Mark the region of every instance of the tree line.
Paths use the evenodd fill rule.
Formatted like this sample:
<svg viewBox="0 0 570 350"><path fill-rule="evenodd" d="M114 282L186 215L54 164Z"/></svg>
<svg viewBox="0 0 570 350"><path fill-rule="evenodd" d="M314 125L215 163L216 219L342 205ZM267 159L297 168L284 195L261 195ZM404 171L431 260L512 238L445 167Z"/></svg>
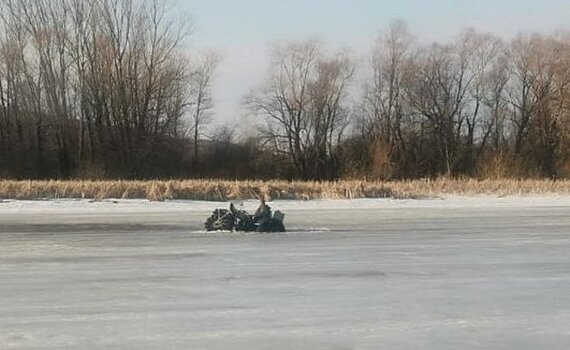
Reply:
<svg viewBox="0 0 570 350"><path fill-rule="evenodd" d="M212 80L221 57L216 53L194 53L185 45L192 30L187 19L174 17L166 2L159 0L0 0L0 178L157 178L182 177L336 179L346 177L390 179L447 176L514 177L561 177L570 175L570 111L568 87L570 80L570 36L564 33L548 36L536 34L521 35L510 41L471 30L464 31L455 41L429 44L418 43L402 21L394 21L375 43L373 54L364 62L355 60L347 50L334 51L313 40L284 43L275 48L265 83L244 97L244 105L255 125L244 138L229 124L206 132L213 111Z"/></svg>
<svg viewBox="0 0 570 350"><path fill-rule="evenodd" d="M198 137L211 106L209 87L212 73L219 59L210 53L198 60L186 53L185 40L192 31L187 20L171 17L167 3L159 1L110 0L0 0L0 23L2 33L0 40L0 176L32 178L107 177L143 177L183 175L186 156L184 139L192 135Z"/></svg>
<svg viewBox="0 0 570 350"><path fill-rule="evenodd" d="M387 179L447 176L514 177L541 177L556 178L570 175L570 36L566 33L548 36L538 34L520 35L508 43L492 35L466 30L455 41L443 43L417 44L403 21L395 21L378 39L368 66L363 92L355 98L353 92L355 63L342 52L329 54L316 42L287 44L276 50L271 73L266 86L250 98L255 113L266 120L260 135L268 141L271 150L285 154L297 175L303 178L334 178L346 176Z"/></svg>

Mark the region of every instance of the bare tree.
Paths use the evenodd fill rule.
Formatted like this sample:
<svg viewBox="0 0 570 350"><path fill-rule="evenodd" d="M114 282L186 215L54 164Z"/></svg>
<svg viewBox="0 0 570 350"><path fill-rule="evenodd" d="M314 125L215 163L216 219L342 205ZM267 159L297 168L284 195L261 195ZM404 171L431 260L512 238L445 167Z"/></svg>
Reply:
<svg viewBox="0 0 570 350"><path fill-rule="evenodd" d="M509 55L512 66L512 77L508 92L508 99L512 109L512 118L514 137L514 154L527 166L533 166L529 162L533 159L538 163L543 175L550 176L555 176L555 157L561 142L560 125L560 120L566 112L567 106L567 92L569 73L568 61L566 57L568 50L568 44L554 38L535 34L531 36L520 36L512 42Z"/></svg>
<svg viewBox="0 0 570 350"><path fill-rule="evenodd" d="M103 173L109 171L134 177L147 166L150 155L156 152L156 144L165 144L167 138L175 138L188 104L190 67L183 51L183 41L188 34L188 24L168 15L168 8L163 0L100 0L89 2L77 0L0 0L1 26L6 29L1 37L3 77L0 81L4 113L0 122L2 131L18 137L25 151L11 159L38 159L36 169L55 169L54 176L68 177L79 175L84 167L103 166ZM49 159L56 166L43 165Z"/></svg>
<svg viewBox="0 0 570 350"><path fill-rule="evenodd" d="M197 66L192 76L192 102L192 124L191 129L193 136L193 160L196 164L199 160L199 141L203 131L203 127L207 124L211 116L211 112L214 106L212 95L212 82L215 71L221 60L221 56L217 52L211 51L200 57L200 62Z"/></svg>
<svg viewBox="0 0 570 350"><path fill-rule="evenodd" d="M354 69L350 60L345 53L338 53L330 58L325 55L319 43L313 41L290 43L275 49L270 75L263 89L248 97L248 102L253 111L267 121L262 132L265 139L273 145L275 149L288 155L299 175L304 178L335 177L336 150L346 126L349 113L346 98L348 87L353 75Z"/></svg>
<svg viewBox="0 0 570 350"><path fill-rule="evenodd" d="M477 164L487 144L490 133L491 127L500 117L497 110L500 106L492 105L490 111L488 101L500 97L506 83L501 65L501 55L503 51L502 41L488 34L480 34L470 29L465 35L462 42L462 51L473 52L469 69L474 78L469 94L465 119L467 132L465 142L464 171L473 175L473 171L477 168Z"/></svg>
<svg viewBox="0 0 570 350"><path fill-rule="evenodd" d="M387 155L387 162L392 163L406 163L405 155L407 146L403 131L403 124L406 112L405 107L403 82L408 68L413 40L405 22L399 20L391 23L387 32L379 36L374 50L372 62L372 80L367 83L364 104L364 111L368 120L368 130L372 145L371 153L381 152ZM387 177L387 173L382 176Z"/></svg>
<svg viewBox="0 0 570 350"><path fill-rule="evenodd" d="M471 153L474 140L475 128L480 116L480 109L483 96L481 80L491 56L491 51L482 48L491 39L484 39L473 31L467 31L454 44L434 44L417 55L414 63L415 74L411 76L407 89L408 102L414 113L425 118L427 130L432 136L433 146L437 153L433 157L432 172L451 175L460 169L461 162L465 157L465 152L462 145L463 141L464 130L467 130L467 153Z"/></svg>
<svg viewBox="0 0 570 350"><path fill-rule="evenodd" d="M568 90L570 82L570 68L568 56L570 52L570 44L552 37L545 39L540 43L541 63L537 65L535 75L535 82L532 90L537 103L532 123L531 135L537 162L544 176L557 177L556 160L563 138L563 124L568 115L568 107L569 99Z"/></svg>
<svg viewBox="0 0 570 350"><path fill-rule="evenodd" d="M495 59L495 61L491 68L487 73L484 78L483 84L485 84L483 102L483 104L487 111L482 127L483 131L483 139L481 143L481 150L483 150L490 138L493 149L493 152L501 152L505 146L506 140L508 109L508 103L505 97L506 89L510 77L509 72L508 60L504 53L500 53Z"/></svg>

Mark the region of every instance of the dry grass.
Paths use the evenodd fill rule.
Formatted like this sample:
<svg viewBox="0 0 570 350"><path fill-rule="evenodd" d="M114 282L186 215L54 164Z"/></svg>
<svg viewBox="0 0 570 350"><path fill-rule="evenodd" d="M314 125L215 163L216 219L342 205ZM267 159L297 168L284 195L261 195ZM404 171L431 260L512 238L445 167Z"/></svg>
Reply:
<svg viewBox="0 0 570 350"><path fill-rule="evenodd" d="M435 180L421 180L394 182L388 182L384 184L394 192L397 197L419 197L445 195L463 195L467 196L486 195L506 196L511 195L550 195L554 194L565 195L570 195L570 180L531 180L497 179L480 180L474 179L452 179L442 178Z"/></svg>
<svg viewBox="0 0 570 350"><path fill-rule="evenodd" d="M477 195L486 194L502 196L513 195L570 194L570 181L530 180L456 180L443 178L436 180L424 180L385 182L347 181L331 182L237 181L199 180L161 181L12 181L8 180L0 181L0 198L11 199L81 198L92 199L116 198L121 199L147 199L155 201L174 199L222 201L238 199L256 199L264 196L269 199L345 199L368 198L414 198L444 195Z"/></svg>

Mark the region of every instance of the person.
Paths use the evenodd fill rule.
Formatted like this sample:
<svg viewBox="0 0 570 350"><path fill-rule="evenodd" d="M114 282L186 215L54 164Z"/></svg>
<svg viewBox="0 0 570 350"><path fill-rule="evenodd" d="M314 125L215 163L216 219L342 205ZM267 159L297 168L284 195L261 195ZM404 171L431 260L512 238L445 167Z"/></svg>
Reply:
<svg viewBox="0 0 570 350"><path fill-rule="evenodd" d="M271 208L266 204L265 199L266 198L261 198L260 201L260 205L254 214L254 218L256 222L262 222L271 218L272 214L271 212Z"/></svg>

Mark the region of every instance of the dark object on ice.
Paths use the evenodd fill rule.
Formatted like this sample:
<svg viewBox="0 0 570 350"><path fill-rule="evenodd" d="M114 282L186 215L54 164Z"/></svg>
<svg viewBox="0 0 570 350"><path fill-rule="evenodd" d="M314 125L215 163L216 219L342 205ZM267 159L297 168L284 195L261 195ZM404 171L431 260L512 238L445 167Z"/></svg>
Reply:
<svg viewBox="0 0 570 350"><path fill-rule="evenodd" d="M283 223L284 215L281 211L276 211L273 215L270 207L262 200L260 206L253 216L246 211L237 209L232 203L229 210L223 209L216 209L210 217L205 221L205 229L208 231L231 231L254 232L285 232L285 228Z"/></svg>
<svg viewBox="0 0 570 350"><path fill-rule="evenodd" d="M233 215L229 210L223 209L216 209L210 217L206 220L205 225L206 230L211 231L232 231L234 227L234 223L235 219Z"/></svg>
<svg viewBox="0 0 570 350"><path fill-rule="evenodd" d="M263 221L270 219L272 215L271 210L271 208L267 205L266 204L264 199L260 199L260 205L256 211L253 216L255 220L260 222Z"/></svg>

